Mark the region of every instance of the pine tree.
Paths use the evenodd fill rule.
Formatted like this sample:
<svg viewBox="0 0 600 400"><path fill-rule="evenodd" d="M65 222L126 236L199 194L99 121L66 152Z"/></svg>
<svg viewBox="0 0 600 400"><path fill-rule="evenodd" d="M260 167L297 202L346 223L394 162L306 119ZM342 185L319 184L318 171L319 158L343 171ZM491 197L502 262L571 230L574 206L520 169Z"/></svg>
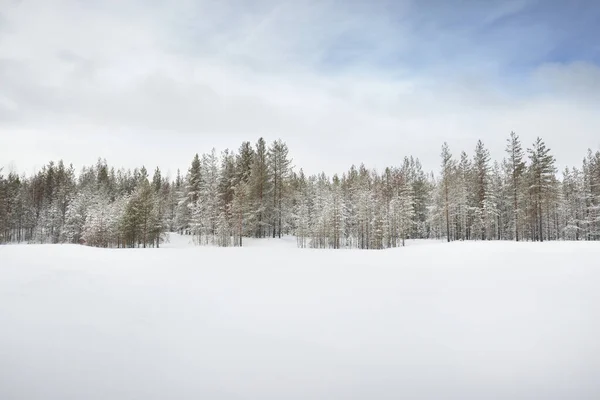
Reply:
<svg viewBox="0 0 600 400"><path fill-rule="evenodd" d="M241 247L243 244L243 237L249 234L250 230L249 220L251 219L250 211L251 199L251 190L250 182L255 156L250 142L243 142L235 159L235 165L233 185L234 192L231 213L234 219L233 225L235 226L234 230L235 244Z"/></svg>
<svg viewBox="0 0 600 400"><path fill-rule="evenodd" d="M345 227L345 207L342 190L342 184L340 178L334 174L331 190L329 205L329 214L331 231L330 246L336 249L341 248L343 243Z"/></svg>
<svg viewBox="0 0 600 400"><path fill-rule="evenodd" d="M446 233L447 241L451 242L450 227L450 187L452 183L452 179L456 165L449 150L448 144L444 142L441 155L442 161L441 165L442 171L442 181L443 199L445 219Z"/></svg>
<svg viewBox="0 0 600 400"><path fill-rule="evenodd" d="M68 243L80 243L83 239L88 213L92 200L92 195L87 190L83 190L73 197L67 208L65 220L65 224L63 228L63 235Z"/></svg>
<svg viewBox="0 0 600 400"><path fill-rule="evenodd" d="M519 217L520 211L519 198L519 194L521 179L525 170L524 154L518 135L511 131L510 137L507 141L506 151L508 155L506 166L509 176L508 174L509 183L512 189L513 224L514 236L515 241L519 241Z"/></svg>
<svg viewBox="0 0 600 400"><path fill-rule="evenodd" d="M283 224L283 213L284 199L286 196L286 190L289 178L291 161L288 157L288 150L287 145L280 140L276 140L272 144L268 152L268 161L269 175L272 181L273 206L272 207L272 235L274 239L277 235L281 239Z"/></svg>
<svg viewBox="0 0 600 400"><path fill-rule="evenodd" d="M9 241L9 224L8 220L9 210L9 206L11 199L8 194L8 181L4 177L2 173L2 168L0 168L0 243L4 243Z"/></svg>
<svg viewBox="0 0 600 400"><path fill-rule="evenodd" d="M544 240L543 224L544 216L543 203L544 195L550 192L555 172L554 162L554 158L550 153L550 149L548 149L542 139L538 137L533 144L532 148L528 149L529 157L530 158L531 184L530 188L533 194L534 214L535 227L536 231L534 237L540 241Z"/></svg>
<svg viewBox="0 0 600 400"><path fill-rule="evenodd" d="M159 168L160 167L156 167L152 180L152 188L156 194L159 194L161 190L163 182L162 179L161 172Z"/></svg>
<svg viewBox="0 0 600 400"><path fill-rule="evenodd" d="M487 201L489 181L489 164L490 158L489 151L484 147L483 142L479 140L476 146L474 160L473 162L475 191L478 210L477 211L480 220L478 224L480 232L481 239L485 241L486 237L485 227L487 224L487 214L485 208Z"/></svg>
<svg viewBox="0 0 600 400"><path fill-rule="evenodd" d="M260 138L256 144L250 177L250 186L251 202L253 206L253 219L255 230L255 237L262 238L269 234L268 230L272 228L268 221L271 208L268 200L271 189L267 160L267 149L264 139Z"/></svg>
<svg viewBox="0 0 600 400"><path fill-rule="evenodd" d="M457 230L458 238L462 240L469 240L471 227L472 214L470 206L470 191L472 187L472 167L467 153L462 151L460 161L457 167L456 186L456 192L455 197L457 212Z"/></svg>
<svg viewBox="0 0 600 400"><path fill-rule="evenodd" d="M83 167L79 174L62 162L50 162L31 176L0 173L0 242L84 243L104 247L159 247L167 229L194 235L198 243L242 246L244 236L271 237L295 234L299 247L380 249L402 245L406 238L439 238L469 240L475 239L600 240L600 152L588 151L581 166L564 169L561 180L555 174L554 159L539 138L528 152L530 163L526 166L518 135L511 133L502 165L490 162L489 152L479 140L472 162L464 151L456 162L445 143L442 149L442 169L438 176L424 172L417 158L405 157L400 167L387 167L381 174L364 166L352 167L342 175L327 176L323 173L307 176L301 171L294 173L285 143L278 139L268 148L261 138L255 148L245 141L236 153L225 151L218 158L215 150L202 156L196 155L185 177L178 172L174 181L164 177L158 167L149 182L147 169L117 170L101 158L92 166Z"/></svg>
<svg viewBox="0 0 600 400"><path fill-rule="evenodd" d="M197 215L199 213L198 206L198 202L200 198L202 189L202 172L200 159L198 153L196 153L192 161L190 168L186 177L186 186L185 197L180 200L180 204L181 208L179 216L180 224L180 229L187 234L198 234L198 227L196 226L192 227L192 223L193 215Z"/></svg>
<svg viewBox="0 0 600 400"><path fill-rule="evenodd" d="M400 233L401 242L402 246L405 246L405 241L408 234L411 230L413 222L414 210L414 196L412 188L410 185L405 184L400 189L396 198L392 200L393 204L392 210L395 216L395 220L397 224L397 228Z"/></svg>
<svg viewBox="0 0 600 400"><path fill-rule="evenodd" d="M587 154L583 162L583 168L582 168L584 184L586 210L585 214L586 234L586 240L600 240L600 151L594 153L589 148Z"/></svg>
<svg viewBox="0 0 600 400"><path fill-rule="evenodd" d="M295 210L294 210L296 230L295 230L298 247L303 248L307 247L307 241L310 236L310 199L308 182L302 169L301 169L296 179L296 186L297 188L296 193Z"/></svg>

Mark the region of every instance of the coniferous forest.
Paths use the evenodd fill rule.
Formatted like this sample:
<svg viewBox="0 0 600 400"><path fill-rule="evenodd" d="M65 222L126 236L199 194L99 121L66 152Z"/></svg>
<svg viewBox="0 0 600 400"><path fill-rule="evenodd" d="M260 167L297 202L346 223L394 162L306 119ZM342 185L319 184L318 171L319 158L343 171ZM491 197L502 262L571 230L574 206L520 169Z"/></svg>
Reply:
<svg viewBox="0 0 600 400"><path fill-rule="evenodd" d="M158 168L151 172L144 167L132 170L117 169L102 160L79 171L61 161L49 163L33 176L0 173L0 243L24 242L43 243L77 243L100 247L159 247L168 231L189 235L200 245L243 246L246 237L262 238L295 235L299 247L379 249L402 246L408 238L434 238L448 240L506 240L529 241L562 240L600 240L600 151L583 153L582 165L557 172L552 152L540 137L528 146L522 144L517 135L512 132L507 140L505 158L493 161L481 140L475 144L473 153L453 153L445 142L441 147L439 171L425 172L417 158L405 157L399 165L380 171L370 170L365 165L353 166L341 175L327 176L323 173L309 176L294 166L286 144L279 139L268 145L261 137L254 145L244 141L236 153L228 150L194 156L188 171L168 180Z"/></svg>

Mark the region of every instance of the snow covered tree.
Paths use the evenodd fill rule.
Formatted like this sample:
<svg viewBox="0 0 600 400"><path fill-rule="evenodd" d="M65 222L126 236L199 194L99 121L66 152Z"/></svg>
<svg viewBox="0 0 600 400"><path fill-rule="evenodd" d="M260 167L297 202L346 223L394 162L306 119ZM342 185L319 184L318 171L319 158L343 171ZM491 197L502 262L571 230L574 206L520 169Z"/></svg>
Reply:
<svg viewBox="0 0 600 400"><path fill-rule="evenodd" d="M448 144L445 142L442 147L442 151L441 155L442 161L441 165L442 171L442 177L441 179L443 195L443 203L445 220L445 224L447 241L451 242L450 227L450 189L455 171L456 164L451 155Z"/></svg>
<svg viewBox="0 0 600 400"><path fill-rule="evenodd" d="M587 154L583 162L582 170L586 209L585 214L585 236L586 240L600 240L600 151L593 153L589 148Z"/></svg>
<svg viewBox="0 0 600 400"><path fill-rule="evenodd" d="M272 144L268 152L268 162L269 174L272 181L273 209L272 218L272 235L274 239L277 236L281 238L283 228L284 200L287 200L287 191L290 172L291 160L288 155L288 146L280 140L276 140Z"/></svg>
<svg viewBox="0 0 600 400"><path fill-rule="evenodd" d="M508 175L509 184L511 188L512 196L513 227L514 239L519 242L519 231L520 227L519 222L519 216L521 212L519 199L520 195L521 180L525 171L524 152L518 136L513 132L511 132L510 137L507 141L507 145L506 150L508 157L506 164Z"/></svg>
<svg viewBox="0 0 600 400"><path fill-rule="evenodd" d="M530 160L530 189L532 192L533 201L534 231L534 238L540 241L544 240L543 224L545 208L544 200L544 196L550 193L554 179L555 170L554 163L554 158L550 153L550 149L548 149L542 139L538 137L531 147L528 151Z"/></svg>
<svg viewBox="0 0 600 400"><path fill-rule="evenodd" d="M250 199L252 206L252 217L251 221L254 226L255 237L262 238L268 235L273 227L269 222L272 209L272 204L269 200L272 188L269 176L269 170L267 162L267 151L266 144L263 138L260 138L257 143L249 179Z"/></svg>
<svg viewBox="0 0 600 400"><path fill-rule="evenodd" d="M488 189L489 185L489 172L490 168L489 164L490 158L489 151L484 146L483 142L480 139L477 143L473 162L474 176L474 182L476 197L476 206L480 209L476 212L480 220L477 225L482 240L486 240L486 232L485 228L487 224L486 220L488 213L485 206L490 204L488 197L489 193Z"/></svg>
<svg viewBox="0 0 600 400"><path fill-rule="evenodd" d="M412 188L410 185L403 185L400 189L398 194L392 201L391 211L393 215L393 220L396 226L397 231L399 232L402 246L405 246L405 241L413 225L414 207L414 196ZM395 247L398 244L394 244Z"/></svg>
<svg viewBox="0 0 600 400"><path fill-rule="evenodd" d="M196 153L186 176L185 183L185 188L184 195L180 197L178 209L178 214L176 220L180 233L193 234L192 221L192 215L198 212L197 207L201 193L202 177L201 163L198 153Z"/></svg>
<svg viewBox="0 0 600 400"><path fill-rule="evenodd" d="M287 145L278 139L268 147L262 137L254 146L244 141L237 152L223 151L218 158L215 149L202 155L196 154L185 176L179 173L173 181L156 168L150 181L145 167L129 170L111 168L103 158L77 173L61 161L48 163L31 176L0 173L0 242L82 243L104 247L159 247L167 230L193 235L197 243L225 246L241 246L245 237L280 237L287 234L296 235L298 247L378 249L399 246L408 238L444 238L448 240L557 240L600 240L600 151L588 150L581 166L563 169L562 179L556 175L553 159L541 138L527 151L529 162L525 163L523 150L517 135L512 132L507 142L505 159L500 163L491 161L488 151L479 140L472 160L463 150L458 160L454 160L446 142L443 146L440 174L425 173L418 159L408 156L403 158L400 166L385 167L382 174L365 166L352 166L343 174L328 176L322 173L305 176L301 168L297 174L292 168Z"/></svg>

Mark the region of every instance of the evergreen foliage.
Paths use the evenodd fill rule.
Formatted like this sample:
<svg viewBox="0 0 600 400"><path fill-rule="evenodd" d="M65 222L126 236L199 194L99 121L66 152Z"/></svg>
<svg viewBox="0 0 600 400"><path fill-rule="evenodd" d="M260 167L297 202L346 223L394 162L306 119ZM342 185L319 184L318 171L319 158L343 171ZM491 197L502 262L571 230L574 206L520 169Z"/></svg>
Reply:
<svg viewBox="0 0 600 400"><path fill-rule="evenodd" d="M261 137L255 145L244 141L237 152L225 150L219 156L214 148L210 153L194 155L186 174L180 173L171 181L157 167L150 179L146 167L133 170L115 170L102 159L76 173L72 166L51 162L31 177L0 170L0 242L78 243L101 247L160 247L168 230L192 236L201 245L242 246L245 237L272 238L295 234L298 247L379 249L400 246L409 238L435 238L448 240L600 240L600 152L588 150L580 167L565 168L559 180L551 151L540 137L525 152L518 136L512 131L506 147L506 159L493 163L482 141L477 141L472 158L464 151L455 159L446 143L442 145L440 175L424 172L418 159L405 157L399 167L389 167L380 173L363 165L350 167L346 173L329 177L322 173L310 176L294 170L287 145L279 139L269 145Z"/></svg>

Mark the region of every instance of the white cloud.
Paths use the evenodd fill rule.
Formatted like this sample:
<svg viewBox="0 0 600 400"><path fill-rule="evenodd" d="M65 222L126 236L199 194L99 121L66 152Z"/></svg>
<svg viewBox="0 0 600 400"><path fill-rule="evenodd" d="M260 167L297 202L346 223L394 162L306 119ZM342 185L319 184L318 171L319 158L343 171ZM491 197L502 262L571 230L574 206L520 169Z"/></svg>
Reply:
<svg viewBox="0 0 600 400"><path fill-rule="evenodd" d="M495 159L501 159L507 134L514 129L528 144L538 135L544 137L562 164L578 164L588 147L600 146L598 100L589 89L600 73L595 65L542 66L518 91L502 89L495 81L494 68L464 77L460 71L436 68L434 73L406 68L382 69L372 61L393 50L416 45L417 34L401 27L394 32L406 31L406 38L393 38L389 19L362 18L335 8L336 2L286 2L273 6L267 1L252 4L206 1L182 2L175 5L117 2L108 5L83 2L18 2L3 8L5 27L0 33L0 164L14 162L23 170L59 157L80 167L101 156L117 166L159 165L173 173L177 167L185 169L195 152L236 147L244 140L281 138L289 144L296 165L311 171L340 172L360 161L377 168L400 163L404 154L420 157L426 167L437 170L439 147L447 140L456 155L463 149L471 153L479 137L489 146ZM340 37L361 30L375 44L362 61L323 69L322 60ZM498 14L515 12L509 7Z"/></svg>

